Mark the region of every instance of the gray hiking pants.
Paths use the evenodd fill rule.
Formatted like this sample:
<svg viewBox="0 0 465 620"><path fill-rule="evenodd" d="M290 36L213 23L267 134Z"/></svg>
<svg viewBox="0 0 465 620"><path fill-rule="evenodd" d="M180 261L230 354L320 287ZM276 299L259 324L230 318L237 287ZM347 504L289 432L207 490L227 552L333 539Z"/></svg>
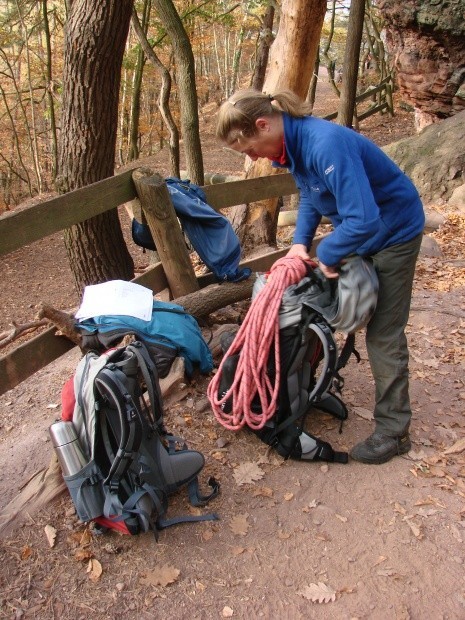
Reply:
<svg viewBox="0 0 465 620"><path fill-rule="evenodd" d="M375 408L374 412L375 430L389 436L398 436L409 427L411 416L409 393L408 348L405 330L409 315L415 266L422 239L421 234L410 241L384 249L371 257L379 278L379 290L377 308L367 327L366 336L367 351L375 384Z"/></svg>

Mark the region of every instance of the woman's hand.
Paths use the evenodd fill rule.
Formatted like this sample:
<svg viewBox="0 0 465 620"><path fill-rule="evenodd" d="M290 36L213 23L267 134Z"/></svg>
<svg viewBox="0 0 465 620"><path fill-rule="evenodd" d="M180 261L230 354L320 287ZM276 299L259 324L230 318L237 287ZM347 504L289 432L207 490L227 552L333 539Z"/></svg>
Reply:
<svg viewBox="0 0 465 620"><path fill-rule="evenodd" d="M338 272L336 267L332 266L328 266L323 263L319 260L318 266L323 274L329 279L339 277L339 272Z"/></svg>
<svg viewBox="0 0 465 620"><path fill-rule="evenodd" d="M306 261L309 261L310 259L306 246L302 244L296 244L292 245L286 256L289 257L299 257Z"/></svg>

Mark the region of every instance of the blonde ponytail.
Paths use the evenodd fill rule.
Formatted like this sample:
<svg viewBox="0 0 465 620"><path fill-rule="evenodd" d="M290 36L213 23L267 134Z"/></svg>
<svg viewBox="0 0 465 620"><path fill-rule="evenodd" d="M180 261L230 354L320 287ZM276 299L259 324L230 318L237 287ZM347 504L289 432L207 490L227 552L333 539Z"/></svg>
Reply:
<svg viewBox="0 0 465 620"><path fill-rule="evenodd" d="M255 121L261 117L270 117L284 112L294 117L302 117L311 115L312 110L310 105L302 100L291 91L285 90L270 95L250 89L237 91L226 101L221 106L218 115L216 134L217 138L225 142L231 142L235 140L234 132L239 132L244 136L250 137L256 133Z"/></svg>

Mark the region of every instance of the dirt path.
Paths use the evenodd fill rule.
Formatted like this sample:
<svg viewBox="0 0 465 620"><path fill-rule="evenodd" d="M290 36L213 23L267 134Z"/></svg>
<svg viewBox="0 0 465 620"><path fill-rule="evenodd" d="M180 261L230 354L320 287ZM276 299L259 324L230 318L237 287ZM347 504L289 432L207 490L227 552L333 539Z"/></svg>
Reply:
<svg viewBox="0 0 465 620"><path fill-rule="evenodd" d="M465 450L459 450L465 439L464 401L465 327L463 316L465 270L452 268L465 240L464 218L435 235L444 252L443 260L420 259L408 332L411 345L411 393L414 412L411 453L381 466L282 462L251 434L227 432L215 422L205 397L208 378L200 378L187 386L183 399L167 410L167 427L205 454L207 462L201 481L213 474L222 483L222 491L212 507L221 517L218 522L182 525L161 532L158 544L151 535L129 538L114 533L97 536L77 520L67 494L37 514L23 514L16 527L0 541L0 618L81 619L190 619L235 618L411 620L465 618ZM52 454L47 427L60 415L60 388L74 370L79 354L74 350L0 398L0 509L6 506L36 470L47 465ZM7 258L11 269L2 288L2 322L22 314L27 319L37 300L59 301L67 309L76 301L62 267L59 282L52 269L64 264L61 246L57 241L38 253L34 248ZM347 449L371 432L372 382L362 338L358 340L362 363L351 362L345 372L344 399L351 413L341 435L334 419L315 413L309 420L309 431L331 442L334 448ZM182 493L171 504L171 515L190 510ZM244 482L238 474L247 463L253 464L256 481ZM50 547L45 531L47 525L57 530L54 545ZM226 155L212 143L210 163ZM400 130L384 120L383 138ZM225 173L238 168L232 159L225 163ZM45 275L37 285L39 271Z"/></svg>
<svg viewBox="0 0 465 620"><path fill-rule="evenodd" d="M67 495L37 515L25 516L24 524L1 542L3 602L0 617L75 618L157 618L163 615L176 618L356 618L379 619L463 618L465 614L464 558L465 514L464 453L446 454L448 449L465 436L463 366L464 321L440 311L461 312L463 288L449 292L425 291L419 282L413 303L434 311L413 311L409 330L412 349L413 451L382 466L309 464L280 460L249 433L230 434L217 425L205 403L206 379L190 386L187 397L167 413L167 427L184 435L192 446L203 451L208 461L201 480L212 474L222 483L222 494L214 503L220 522L180 526L161 532L158 545L150 534L133 538L116 534L92 536L87 528L77 522ZM2 504L17 491L31 465L47 464L51 451L46 429L59 413L55 408L63 380L74 370L75 356L71 354L30 379L0 402L1 420L12 411L22 409L24 424L9 430L1 443ZM344 396L351 413L341 435L334 420L316 413L309 422L309 430L343 450L370 433L371 383L365 351L361 345L362 363L347 368ZM256 482L239 484L238 467L254 463ZM88 570L90 559L99 561L104 573L94 582ZM50 549L43 529L49 524L57 530L56 544ZM189 510L182 494L172 505L172 515ZM326 603L311 602L321 596L330 600Z"/></svg>

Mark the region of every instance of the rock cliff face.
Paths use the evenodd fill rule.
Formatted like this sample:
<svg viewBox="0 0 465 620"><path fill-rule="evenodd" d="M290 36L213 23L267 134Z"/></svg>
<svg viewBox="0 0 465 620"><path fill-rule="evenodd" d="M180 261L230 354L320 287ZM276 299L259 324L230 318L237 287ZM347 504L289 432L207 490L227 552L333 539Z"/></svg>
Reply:
<svg viewBox="0 0 465 620"><path fill-rule="evenodd" d="M384 151L401 167L413 181L425 203L450 199L455 192L458 199L459 188L465 184L465 110L456 114L438 123L428 126L416 136L407 138L383 147Z"/></svg>
<svg viewBox="0 0 465 620"><path fill-rule="evenodd" d="M415 109L417 125L418 129L453 115L465 108L465 0L379 0L378 5L386 23L386 39L387 47L394 60L397 73L397 82L403 96Z"/></svg>

